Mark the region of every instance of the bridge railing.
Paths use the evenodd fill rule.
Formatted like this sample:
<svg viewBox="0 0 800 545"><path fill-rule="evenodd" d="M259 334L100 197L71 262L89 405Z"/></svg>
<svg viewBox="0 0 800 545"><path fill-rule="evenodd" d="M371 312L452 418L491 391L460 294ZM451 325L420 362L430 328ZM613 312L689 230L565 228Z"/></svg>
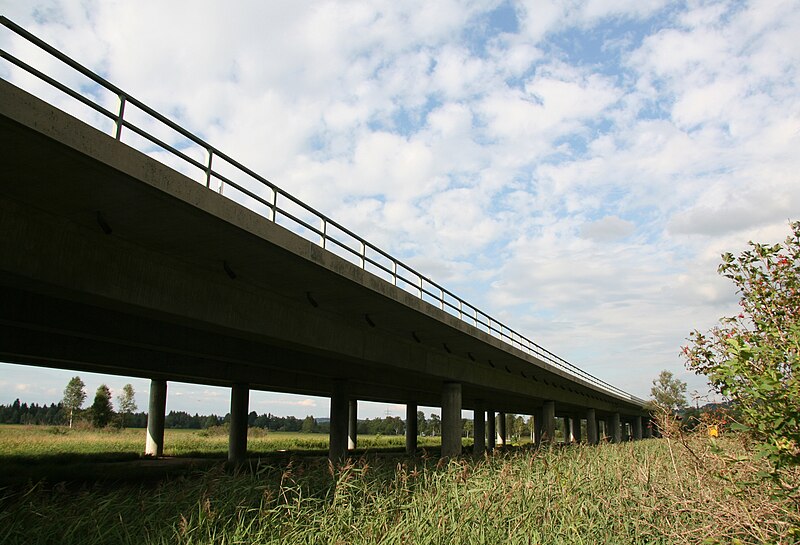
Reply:
<svg viewBox="0 0 800 545"><path fill-rule="evenodd" d="M183 165L169 165L183 171L192 166L201 175L195 179L207 187L227 196L331 251L448 313L517 349L529 354L620 398L638 403L643 401L577 367L494 318L337 222L306 204L259 174L48 44L4 16L0 16L0 23L7 28L102 88L116 96L118 107L112 111L84 89L80 92L29 64L4 49L0 49L0 57L79 102L113 123L112 135L122 142L126 129L145 141L145 149L155 155L152 144L181 160ZM158 129L146 129L155 120L178 135L177 143L170 143L168 137L154 134ZM132 106L142 119L137 123L130 111ZM230 190L236 191L239 195L229 195Z"/></svg>

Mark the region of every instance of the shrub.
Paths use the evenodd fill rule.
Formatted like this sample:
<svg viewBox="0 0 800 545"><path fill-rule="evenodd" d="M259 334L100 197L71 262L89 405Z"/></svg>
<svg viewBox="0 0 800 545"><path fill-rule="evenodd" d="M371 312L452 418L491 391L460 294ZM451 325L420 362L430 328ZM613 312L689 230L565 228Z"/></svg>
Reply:
<svg viewBox="0 0 800 545"><path fill-rule="evenodd" d="M750 242L750 249L735 257L729 253L723 254L718 273L734 282L739 293L741 310L737 316L721 318L720 323L705 334L695 330L690 336L690 344L684 348L688 368L707 376L716 390L733 401L742 421L733 428L748 431L758 442L761 454L769 459L776 470L800 463L800 347L800 221L791 224L792 233L783 244L762 244Z"/></svg>

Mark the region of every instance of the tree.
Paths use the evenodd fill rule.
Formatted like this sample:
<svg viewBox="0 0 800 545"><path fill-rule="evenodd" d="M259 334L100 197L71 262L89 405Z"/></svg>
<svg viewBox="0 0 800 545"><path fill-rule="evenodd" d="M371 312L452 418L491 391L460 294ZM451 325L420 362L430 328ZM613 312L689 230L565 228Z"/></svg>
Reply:
<svg viewBox="0 0 800 545"><path fill-rule="evenodd" d="M431 413L430 418L428 423L431 436L435 436L440 433L441 421L440 416L434 413Z"/></svg>
<svg viewBox="0 0 800 545"><path fill-rule="evenodd" d="M783 244L764 244L749 242L749 248L737 257L730 253L723 254L718 273L734 282L740 297L740 312L737 316L722 318L719 324L704 334L696 330L689 337L690 344L683 348L688 367L699 374L706 375L715 390L732 401L741 418L738 428L748 432L760 443L760 451L773 462L775 469L800 463L800 322L800 222L792 222L792 233Z"/></svg>
<svg viewBox="0 0 800 545"><path fill-rule="evenodd" d="M101 428L107 426L113 415L113 410L111 402L111 393L109 389L105 384L101 384L97 389L93 403L91 407L92 422L95 427Z"/></svg>
<svg viewBox="0 0 800 545"><path fill-rule="evenodd" d="M685 396L687 387L686 383L673 376L673 373L667 370L662 370L658 378L652 381L651 394L652 398L649 403L650 409L662 413L666 413L670 414L685 408L687 404Z"/></svg>
<svg viewBox="0 0 800 545"><path fill-rule="evenodd" d="M62 402L63 405L68 414L69 423L69 427L72 428L74 415L76 411L80 410L86 398L85 385L79 376L74 376L68 383L64 391L64 396Z"/></svg>
<svg viewBox="0 0 800 545"><path fill-rule="evenodd" d="M117 397L122 427L125 427L126 422L126 417L135 412L138 408L135 402L135 393L131 384L126 384L123 389L122 393Z"/></svg>
<svg viewBox="0 0 800 545"><path fill-rule="evenodd" d="M423 411L417 411L417 429L419 434L424 435L428 435L428 426L425 415Z"/></svg>
<svg viewBox="0 0 800 545"><path fill-rule="evenodd" d="M308 415L310 416L306 416L302 423L301 430L299 430L303 433L312 433L317 432L317 425L316 421L313 416Z"/></svg>

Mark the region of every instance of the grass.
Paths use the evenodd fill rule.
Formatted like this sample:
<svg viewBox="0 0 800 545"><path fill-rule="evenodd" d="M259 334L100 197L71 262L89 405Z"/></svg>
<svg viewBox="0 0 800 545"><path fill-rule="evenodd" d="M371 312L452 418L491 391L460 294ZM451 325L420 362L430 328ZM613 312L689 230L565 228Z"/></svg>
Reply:
<svg viewBox="0 0 800 545"><path fill-rule="evenodd" d="M140 457L144 450L146 433L144 429L124 429L108 428L100 430L91 428L75 429L59 426L0 425L0 457L7 459L19 458L31 462L56 458L66 458L85 455L130 458ZM164 441L164 455L171 457L226 457L228 447L228 432L224 427L204 430L166 429ZM328 435L319 433L279 432L268 432L258 429L251 429L248 435L248 451L252 456L285 450L328 451ZM360 435L358 439L359 449L380 449L405 448L405 436ZM419 442L420 446L433 446L439 443L438 438L421 438Z"/></svg>
<svg viewBox="0 0 800 545"><path fill-rule="evenodd" d="M741 461L719 465L722 459L702 436L687 441L651 440L623 444L513 451L478 460L464 458L444 463L434 458L367 455L352 459L342 468L333 470L322 457L255 460L234 472L211 460L210 467L150 483L30 484L0 490L0 543L184 543L312 543L316 544L419 543L665 544L686 543L799 543L797 504L789 498L775 496L769 482L761 481L742 486L760 467L735 440L721 443Z"/></svg>

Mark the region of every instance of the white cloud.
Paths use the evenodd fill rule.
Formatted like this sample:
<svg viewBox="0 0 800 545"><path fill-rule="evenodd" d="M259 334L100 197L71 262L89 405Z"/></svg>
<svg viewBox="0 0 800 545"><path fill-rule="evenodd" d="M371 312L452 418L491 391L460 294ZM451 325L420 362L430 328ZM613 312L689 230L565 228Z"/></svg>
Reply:
<svg viewBox="0 0 800 545"><path fill-rule="evenodd" d="M600 242L607 241L611 241L626 237L632 234L635 230L635 226L632 222L624 220L616 216L607 216L598 220L584 224L581 229L581 236Z"/></svg>

